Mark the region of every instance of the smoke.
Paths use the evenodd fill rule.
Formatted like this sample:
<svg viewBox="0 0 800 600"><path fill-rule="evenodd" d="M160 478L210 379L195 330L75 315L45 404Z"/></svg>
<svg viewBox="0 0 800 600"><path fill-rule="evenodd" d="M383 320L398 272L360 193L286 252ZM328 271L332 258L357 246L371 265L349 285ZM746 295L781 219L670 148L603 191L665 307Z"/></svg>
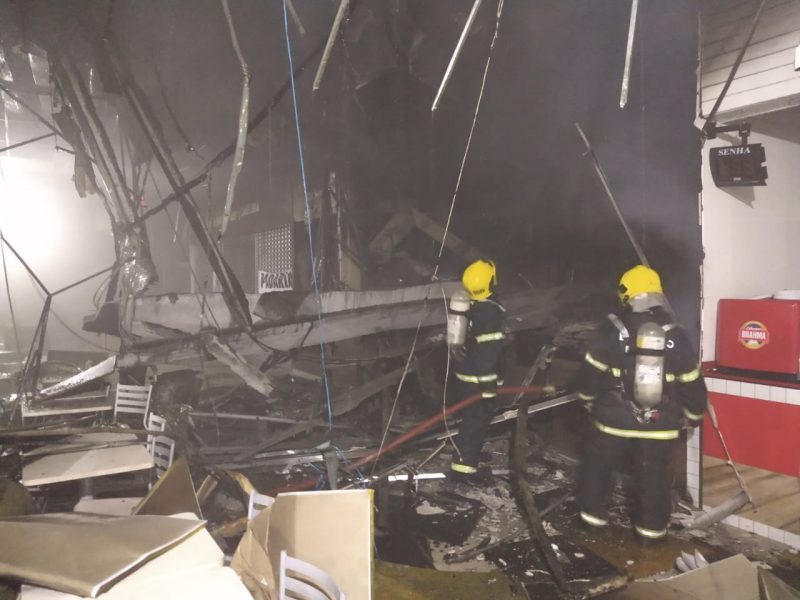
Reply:
<svg viewBox="0 0 800 600"><path fill-rule="evenodd" d="M596 178L573 124L580 121L607 173L618 202L654 266L662 271L669 295L691 330L699 320L700 234L697 215L699 184L699 138L692 126L695 105L696 3L691 0L641 0L628 107L618 107L630 7L630 0L543 0L506 3L481 111L453 221L453 231L497 260L501 270L520 272L536 285L576 282L607 284L637 260ZM485 0L436 115L429 108L469 9L462 0L394 0L386 3L354 2L318 94L310 92L317 60L297 80L308 175L314 197L323 197L332 170L347 192L348 219L365 243L397 211L413 206L441 220L447 213L496 17L496 0ZM113 34L156 113L179 166L188 179L235 137L241 88L240 73L218 0L144 2L133 0L102 3L27 3L19 27L30 39L49 36L85 49L86 67L104 62L95 50L102 35ZM229 229L224 253L244 282L253 276L251 235L298 219L299 173L293 116L285 95L265 121L251 133L233 208L258 207ZM289 75L280 2L229 2L244 55L252 71L251 114L268 103ZM173 241L174 224L162 214L147 225L161 282L154 292L187 291L191 286L186 248ZM296 63L309 54L328 34L337 4L315 0L294 0L305 34L289 21ZM212 171L210 180L193 192L207 220L212 223L222 209L228 160ZM435 262L436 244L410 244L405 249L424 262ZM146 186L144 202L152 207L160 200L154 184ZM464 260L447 254L445 272L457 272ZM162 196L169 190L156 174ZM123 118L128 135L136 134ZM207 282L207 270L197 277Z"/></svg>

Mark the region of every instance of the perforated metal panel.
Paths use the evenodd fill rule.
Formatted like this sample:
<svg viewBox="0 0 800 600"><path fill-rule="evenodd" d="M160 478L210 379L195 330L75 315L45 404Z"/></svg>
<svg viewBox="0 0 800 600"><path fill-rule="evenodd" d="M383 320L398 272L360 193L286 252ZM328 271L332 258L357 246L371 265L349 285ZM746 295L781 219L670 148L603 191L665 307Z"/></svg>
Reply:
<svg viewBox="0 0 800 600"><path fill-rule="evenodd" d="M293 228L291 223L284 226L266 231L255 235L255 256L256 280L258 293L264 293L274 291L284 291L293 289L293 261L294 257L293 244Z"/></svg>

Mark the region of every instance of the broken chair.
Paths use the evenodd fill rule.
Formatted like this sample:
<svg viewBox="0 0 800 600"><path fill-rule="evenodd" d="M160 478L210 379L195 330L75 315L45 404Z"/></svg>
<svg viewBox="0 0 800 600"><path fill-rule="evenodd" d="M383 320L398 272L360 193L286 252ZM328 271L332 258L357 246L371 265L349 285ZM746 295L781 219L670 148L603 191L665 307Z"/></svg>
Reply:
<svg viewBox="0 0 800 600"><path fill-rule="evenodd" d="M173 461L175 448L175 443L173 439L163 435L148 434L147 439L147 448L153 459L155 475L156 480L162 476L171 465ZM166 421L163 417L150 413L146 422L148 431L157 431L164 432L166 428Z"/></svg>
<svg viewBox="0 0 800 600"><path fill-rule="evenodd" d="M305 561L290 556L283 549L280 553L279 574L279 600L287 600L291 598L297 598L303 600L345 600L345 595L331 576L321 569ZM286 592L290 592L293 596L288 596Z"/></svg>
<svg viewBox="0 0 800 600"><path fill-rule="evenodd" d="M249 496L248 509L247 513L248 521L253 519L261 510L270 506L274 503L275 499L270 496L256 492L255 490L251 490Z"/></svg>

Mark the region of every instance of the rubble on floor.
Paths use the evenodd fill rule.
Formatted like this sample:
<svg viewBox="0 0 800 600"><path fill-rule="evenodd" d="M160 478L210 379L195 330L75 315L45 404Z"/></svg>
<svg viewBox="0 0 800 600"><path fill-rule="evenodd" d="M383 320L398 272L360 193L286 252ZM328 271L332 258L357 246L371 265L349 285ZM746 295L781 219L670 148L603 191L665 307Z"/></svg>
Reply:
<svg viewBox="0 0 800 600"><path fill-rule="evenodd" d="M441 423L443 391L430 372L446 362L446 353L432 344L417 361L404 364L403 350L414 340L405 332L388 332L379 341L343 341L331 346L329 372L332 401L329 414L314 349L302 349L262 367L272 391L267 395L223 361L207 362L200 371L159 362L148 370L95 367L67 377L53 395L56 399L82 392L83 385L115 387L125 380L147 391L147 416L113 411L113 394L107 392L112 409L86 413L50 414L0 431L0 465L8 478L21 479L28 489L8 480L0 495L0 516L37 519L71 511L106 514L108 519L190 512L203 519L198 527L216 544L213 572L226 582L230 563L250 597L273 599L280 551L288 551L349 581L330 551L343 561L340 543L318 541L324 527L310 517L299 518L299 507L281 508L300 496L313 503L316 494L297 494L292 490L374 490L374 530L357 545L363 555L344 562L375 565L361 592L347 591L347 597L412 598L416 597L503 598L587 598L640 587L639 581L678 575L676 558L701 553L712 565L740 553L766 567L789 585L798 585L798 558L776 545L717 524L704 532L673 528L666 543L652 548L639 548L631 531L625 493L618 494L608 530L602 536L576 527L577 505L572 495L577 461L558 449L559 424L582 418L581 408L571 406L571 396L548 389L550 396L533 396L524 473L541 518L545 538L532 529L521 506L511 461L511 425L519 415L509 395L498 398L496 419L481 460L492 468L492 479L479 486L456 485L446 478L453 453L446 434L458 430L458 414ZM31 579L25 572L8 570L14 588L22 581L57 590L25 585L22 598L59 598L71 593L101 592L106 588L64 588L56 581ZM149 584L143 567L139 576L110 587L101 597L118 598ZM556 356L543 380L568 380L571 363ZM32 466L42 462L65 465L54 479L31 479ZM172 453L162 471L154 471L156 440L168 440ZM558 562L561 582L540 550L546 542ZM292 543L300 522L310 523L305 546ZM285 515L273 522L291 524L289 535L267 524L269 513ZM522 365L509 368L511 379L531 383L523 375L533 371ZM278 500L261 512L256 501L265 493ZM135 450L148 458L135 465L125 457ZM345 531L328 534L355 547ZM310 511L320 519L324 512L326 500ZM402 402L395 390L404 379ZM158 560L146 564L158 573Z"/></svg>

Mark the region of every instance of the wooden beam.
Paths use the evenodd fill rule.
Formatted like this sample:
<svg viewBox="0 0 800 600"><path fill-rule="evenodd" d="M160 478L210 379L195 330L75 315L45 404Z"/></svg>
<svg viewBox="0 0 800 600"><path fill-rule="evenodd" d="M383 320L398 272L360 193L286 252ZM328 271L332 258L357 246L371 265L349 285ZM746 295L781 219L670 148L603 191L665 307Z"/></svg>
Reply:
<svg viewBox="0 0 800 600"><path fill-rule="evenodd" d="M479 250L466 242L451 231L447 231L447 234L445 238L445 228L428 216L415 209L412 209L412 214L415 226L428 235L437 242L441 244L443 237L445 247L455 253L471 262L485 256Z"/></svg>

